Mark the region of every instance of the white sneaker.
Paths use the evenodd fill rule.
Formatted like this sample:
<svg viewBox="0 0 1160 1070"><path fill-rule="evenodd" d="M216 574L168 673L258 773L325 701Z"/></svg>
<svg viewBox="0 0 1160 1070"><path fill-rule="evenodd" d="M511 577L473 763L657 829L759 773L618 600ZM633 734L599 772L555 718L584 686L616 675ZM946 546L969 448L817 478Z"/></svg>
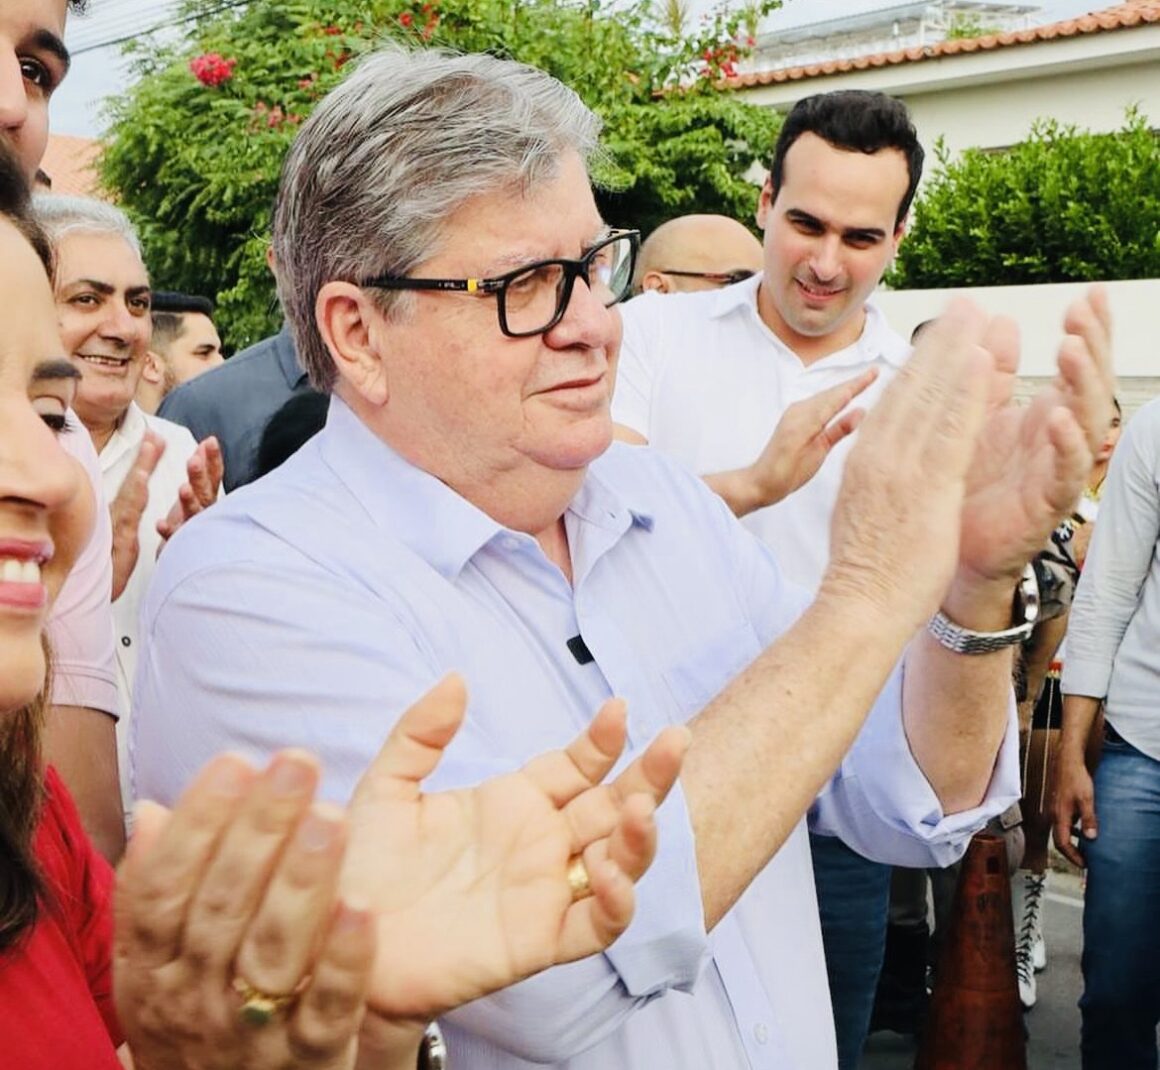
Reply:
<svg viewBox="0 0 1160 1070"><path fill-rule="evenodd" d="M1042 931L1035 933L1031 948L1031 960L1033 968L1036 973L1041 972L1046 969L1047 961L1045 943Z"/></svg>
<svg viewBox="0 0 1160 1070"><path fill-rule="evenodd" d="M1038 874L1027 872L1023 874L1022 905L1021 916L1016 914L1016 923L1018 927L1017 942L1027 941L1032 965L1035 972L1042 972L1046 967L1047 962L1043 928L1044 895L1047 881L1047 873Z"/></svg>
<svg viewBox="0 0 1160 1070"><path fill-rule="evenodd" d="M1013 911L1016 930L1016 967L1021 1003L1026 1010L1035 1005L1037 998L1037 987L1035 973L1046 967L1046 954L1042 931L1042 916L1046 875L1026 872L1017 875L1013 882Z"/></svg>
<svg viewBox="0 0 1160 1070"><path fill-rule="evenodd" d="M1037 1003L1037 979L1031 963L1030 955L1022 953L1017 948L1016 961L1016 970L1020 1002L1025 1011L1029 1010Z"/></svg>

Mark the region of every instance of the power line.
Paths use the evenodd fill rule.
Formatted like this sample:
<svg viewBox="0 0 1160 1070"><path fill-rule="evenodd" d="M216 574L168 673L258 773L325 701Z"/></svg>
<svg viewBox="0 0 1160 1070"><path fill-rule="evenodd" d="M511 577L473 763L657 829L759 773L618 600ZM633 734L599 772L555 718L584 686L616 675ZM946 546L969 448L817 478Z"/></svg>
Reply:
<svg viewBox="0 0 1160 1070"><path fill-rule="evenodd" d="M140 0L99 0L99 15L75 17L69 19L65 42L71 48L85 48L106 39L120 36L141 25L142 21L148 17L156 19L159 13L167 18L179 0L167 0L147 6Z"/></svg>
<svg viewBox="0 0 1160 1070"><path fill-rule="evenodd" d="M147 29L103 40L71 49L73 57L149 36L161 30L211 17L220 13L247 5L252 0L226 0L216 7L159 23Z"/></svg>

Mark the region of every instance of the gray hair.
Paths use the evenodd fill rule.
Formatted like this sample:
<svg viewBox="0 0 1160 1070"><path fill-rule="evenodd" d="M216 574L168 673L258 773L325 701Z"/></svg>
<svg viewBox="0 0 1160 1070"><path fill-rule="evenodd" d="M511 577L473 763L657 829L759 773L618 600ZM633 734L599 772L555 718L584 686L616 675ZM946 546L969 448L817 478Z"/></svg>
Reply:
<svg viewBox="0 0 1160 1070"><path fill-rule="evenodd" d="M33 196L33 207L37 219L55 248L67 234L80 232L121 237L143 261L142 249L136 230L123 211L110 204L91 198L40 193Z"/></svg>
<svg viewBox="0 0 1160 1070"><path fill-rule="evenodd" d="M590 163L597 150L601 122L570 88L534 67L482 54L464 55L434 50L411 51L395 45L368 55L343 84L325 97L302 128L284 164L274 213L273 244L279 295L295 339L299 358L316 389L330 391L337 371L315 323L315 301L327 280L356 281L380 274L404 275L437 250L447 218L471 197L508 190L525 191L557 174L561 157L570 149ZM411 295L374 291L373 299L384 314L406 315Z"/></svg>

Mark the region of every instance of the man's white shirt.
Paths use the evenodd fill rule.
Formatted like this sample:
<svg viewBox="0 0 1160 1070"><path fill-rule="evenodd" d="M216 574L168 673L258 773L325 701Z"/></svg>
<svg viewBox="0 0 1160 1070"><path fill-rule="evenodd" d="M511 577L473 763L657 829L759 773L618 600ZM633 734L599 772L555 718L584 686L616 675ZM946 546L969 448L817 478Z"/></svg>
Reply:
<svg viewBox="0 0 1160 1070"><path fill-rule="evenodd" d="M179 488L188 480L186 465L198 445L185 427L145 413L136 403L131 403L119 426L99 454L104 493L109 503L113 501L133 466L147 431L152 430L164 439L166 447L148 483L149 497L138 528L139 550L137 563L121 595L113 604L116 640L117 679L121 714L117 731L118 752L122 797L127 810L132 802L129 790L128 719L131 707L132 686L138 658L138 621L141 603L153 572L161 541L155 525L168 514L177 497Z"/></svg>
<svg viewBox="0 0 1160 1070"><path fill-rule="evenodd" d="M890 328L880 310L868 303L865 327L856 343L807 366L761 321L755 302L761 275L721 290L667 295L645 294L623 305L624 335L611 411L616 422L642 434L651 444L700 476L747 466L757 459L788 406L876 367L879 377L852 405L871 407L909 355L910 345ZM742 523L772 549L786 577L814 592L828 562L830 519L853 436L838 444L813 479L785 500L744 517Z"/></svg>

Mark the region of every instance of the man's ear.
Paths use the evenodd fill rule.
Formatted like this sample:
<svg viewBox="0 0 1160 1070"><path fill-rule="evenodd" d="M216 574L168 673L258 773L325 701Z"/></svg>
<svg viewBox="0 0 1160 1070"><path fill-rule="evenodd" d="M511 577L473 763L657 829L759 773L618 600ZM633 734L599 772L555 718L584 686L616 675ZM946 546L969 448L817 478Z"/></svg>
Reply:
<svg viewBox="0 0 1160 1070"><path fill-rule="evenodd" d="M892 237L893 243L893 255L896 255L899 247L906 233L909 221L909 213L900 220L896 226Z"/></svg>
<svg viewBox="0 0 1160 1070"><path fill-rule="evenodd" d="M141 375L142 379L154 386L159 386L163 384L165 379L165 367L164 360L154 350L147 350L143 361Z"/></svg>
<svg viewBox="0 0 1160 1070"><path fill-rule="evenodd" d="M672 291L671 281L668 276L661 272L657 271L647 271L641 279L641 292L654 291L661 293L668 293Z"/></svg>
<svg viewBox="0 0 1160 1070"><path fill-rule="evenodd" d="M389 379L386 365L381 355L381 322L384 318L363 290L349 282L329 281L319 290L315 305L316 320L322 339L334 361L339 381L371 406L382 406L389 400Z"/></svg>
<svg viewBox="0 0 1160 1070"><path fill-rule="evenodd" d="M772 208L776 195L772 186L772 174L767 174L759 195L755 217L758 227L764 231L769 221Z"/></svg>

